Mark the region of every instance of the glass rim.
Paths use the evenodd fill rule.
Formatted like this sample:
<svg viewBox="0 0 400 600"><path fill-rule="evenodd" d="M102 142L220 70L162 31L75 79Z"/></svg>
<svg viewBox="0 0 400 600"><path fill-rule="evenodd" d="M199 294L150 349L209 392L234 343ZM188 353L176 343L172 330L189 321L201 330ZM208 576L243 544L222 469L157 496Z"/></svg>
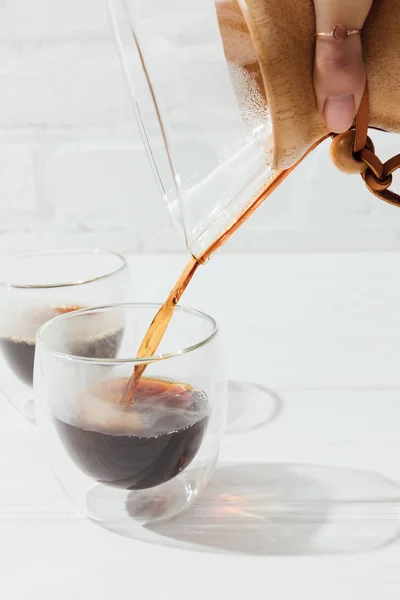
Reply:
<svg viewBox="0 0 400 600"><path fill-rule="evenodd" d="M119 266L101 275L94 277L75 281L43 284L20 284L14 283L0 279L0 286L15 289L45 289L71 287L83 285L101 280L116 274L127 268L127 263L125 258L120 254L111 250L96 248L75 248L71 249L65 248L63 249L53 249L38 251L27 252L11 254L1 258L7 260L20 259L53 255L62 255L88 253L88 254L99 255L103 254L116 257L121 263Z"/></svg>
<svg viewBox="0 0 400 600"><path fill-rule="evenodd" d="M158 362L172 358L195 351L208 344L217 336L219 329L217 322L213 317L202 311L181 305L175 306L174 312L179 311L199 317L208 321L212 326L212 330L210 334L196 343L176 351L153 355L148 357L108 358L96 358L77 356L73 354L51 349L45 342L42 337L46 330L60 321L74 318L80 315L97 311L116 309L123 309L150 308L159 309L163 303L129 302L127 303L117 303L99 306L90 307L70 312L56 317L43 324L38 330L36 336L36 345L43 347L46 351L70 361L101 365L136 364L149 364Z"/></svg>

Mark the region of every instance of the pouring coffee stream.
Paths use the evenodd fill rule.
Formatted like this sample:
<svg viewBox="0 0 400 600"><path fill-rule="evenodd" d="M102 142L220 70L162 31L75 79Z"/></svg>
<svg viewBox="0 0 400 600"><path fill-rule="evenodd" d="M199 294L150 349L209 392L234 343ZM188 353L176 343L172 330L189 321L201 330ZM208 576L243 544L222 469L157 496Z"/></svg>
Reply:
<svg viewBox="0 0 400 600"><path fill-rule="evenodd" d="M165 333L174 313L175 308L194 275L198 267L206 262L241 226L255 211L305 157L306 155L292 167L277 173L272 177L270 182L235 222L198 258L192 256L167 298L153 319L142 341L137 354L137 358L150 357L154 355ZM148 364L146 363L136 365L121 401L121 406L130 406L134 401L135 390ZM314 145L309 151L313 151Z"/></svg>
<svg viewBox="0 0 400 600"><path fill-rule="evenodd" d="M142 341L137 354L137 358L149 357L153 356L157 349L172 318L175 308L197 269L200 263L198 260L192 257L179 278L166 300L158 311L150 325ZM135 390L148 364L144 363L136 365L133 372L121 401L122 406L129 406L133 403Z"/></svg>

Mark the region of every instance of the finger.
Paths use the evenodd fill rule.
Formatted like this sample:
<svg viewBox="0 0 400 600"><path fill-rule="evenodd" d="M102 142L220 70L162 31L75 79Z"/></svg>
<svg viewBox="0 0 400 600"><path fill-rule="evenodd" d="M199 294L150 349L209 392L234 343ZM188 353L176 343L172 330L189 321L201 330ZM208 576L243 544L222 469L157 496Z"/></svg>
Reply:
<svg viewBox="0 0 400 600"><path fill-rule="evenodd" d="M360 36L350 36L345 42L339 43L330 39L317 40L314 76L314 82L318 108L322 114L328 128L332 131L338 133L346 130L352 125L353 119L362 97L366 81L365 69L363 63Z"/></svg>
<svg viewBox="0 0 400 600"><path fill-rule="evenodd" d="M330 37L317 37L314 70L314 84L318 108L322 115L328 128L333 132L339 133L348 129L351 125L362 98L365 87L366 79L365 67L363 63L361 37L357 34L348 37L342 42ZM343 24L349 29L361 29L368 14L371 4L371 0L355 0L351 2L347 0L314 0L316 16L316 32L330 32L337 24Z"/></svg>

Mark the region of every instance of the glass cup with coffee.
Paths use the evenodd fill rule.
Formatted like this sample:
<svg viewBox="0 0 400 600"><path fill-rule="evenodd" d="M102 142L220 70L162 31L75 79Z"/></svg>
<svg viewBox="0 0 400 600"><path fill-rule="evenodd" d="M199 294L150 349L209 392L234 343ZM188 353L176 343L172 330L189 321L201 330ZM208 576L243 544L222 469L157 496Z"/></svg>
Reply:
<svg viewBox="0 0 400 600"><path fill-rule="evenodd" d="M217 324L211 317L203 313L180 306L176 308L169 327L155 355L136 359L139 345L158 307L152 304L127 304L81 310L54 319L38 330L36 350L34 392L39 433L58 480L83 514L109 529L132 536L139 535L138 528L155 520L171 517L189 506L211 477L217 458L225 423L226 397L226 383L220 350ZM93 356L88 347L84 353L81 341L103 333L105 324L122 335L117 356ZM144 364L148 367L135 388L132 400L128 403L124 400L129 380L136 366Z"/></svg>
<svg viewBox="0 0 400 600"><path fill-rule="evenodd" d="M90 249L76 250L56 250L15 255L1 258L0 263L0 353L1 390L11 403L30 420L34 420L32 390L36 332L41 325L59 315L96 304L125 301L128 288L129 276L127 264L122 256L109 251ZM107 351L111 357L115 354L118 343L118 333L104 330L95 334L99 336L86 340L85 353L91 353L94 357Z"/></svg>

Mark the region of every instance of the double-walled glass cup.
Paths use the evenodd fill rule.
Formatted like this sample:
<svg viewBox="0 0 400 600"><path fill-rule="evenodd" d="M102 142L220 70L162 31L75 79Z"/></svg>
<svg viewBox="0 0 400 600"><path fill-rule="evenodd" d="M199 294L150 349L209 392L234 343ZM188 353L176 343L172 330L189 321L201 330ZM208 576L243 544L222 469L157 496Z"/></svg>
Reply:
<svg viewBox="0 0 400 600"><path fill-rule="evenodd" d="M68 495L85 516L114 531L135 536L141 526L156 520L168 518L187 508L208 482L216 463L226 418L226 382L219 345L217 324L210 316L178 305L156 355L148 358L136 359L137 352L146 331L159 307L153 304L126 304L87 309L59 317L46 324L38 331L34 383L36 409L39 431L56 476ZM103 331L109 331L113 348L118 337L117 358L108 358L106 343L103 347L104 356L84 354L85 340L95 337L105 339ZM135 366L147 364L131 402L124 403L123 396Z"/></svg>
<svg viewBox="0 0 400 600"><path fill-rule="evenodd" d="M1 390L11 403L29 419L34 420L32 389L36 334L39 327L49 320L61 314L95 305L125 301L128 289L129 275L127 264L122 256L109 251L90 249L77 249L75 250L56 250L15 255L1 258L0 263L0 353Z"/></svg>

